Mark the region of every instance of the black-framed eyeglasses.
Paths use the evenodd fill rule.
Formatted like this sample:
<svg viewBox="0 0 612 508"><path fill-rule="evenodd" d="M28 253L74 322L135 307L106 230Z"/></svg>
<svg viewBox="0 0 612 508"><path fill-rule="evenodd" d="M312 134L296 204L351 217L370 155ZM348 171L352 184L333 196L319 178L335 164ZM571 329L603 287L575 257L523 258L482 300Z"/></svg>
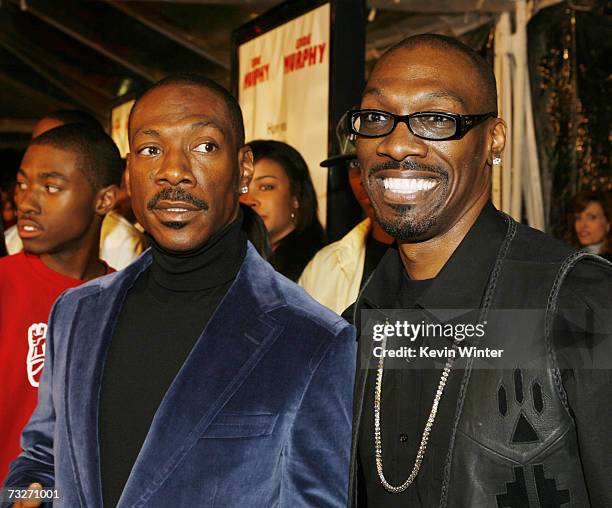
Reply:
<svg viewBox="0 0 612 508"><path fill-rule="evenodd" d="M391 134L399 122L405 122L412 134L423 139L437 141L457 140L462 138L468 131L488 118L495 117L495 113L489 113L474 115L464 115L442 112L418 112L403 116L380 110L372 109L360 109L358 110L350 110L348 115L349 131L356 135L371 138L382 137Z"/></svg>

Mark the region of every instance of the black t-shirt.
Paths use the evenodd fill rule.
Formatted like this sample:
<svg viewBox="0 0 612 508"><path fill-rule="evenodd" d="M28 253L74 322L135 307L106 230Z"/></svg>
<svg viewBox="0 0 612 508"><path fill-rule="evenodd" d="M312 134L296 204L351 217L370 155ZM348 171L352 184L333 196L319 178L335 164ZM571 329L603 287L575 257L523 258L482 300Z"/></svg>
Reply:
<svg viewBox="0 0 612 508"><path fill-rule="evenodd" d="M439 404L438 412L419 473L409 488L398 494L390 493L382 487L376 468L374 446L374 390L376 371L372 370L367 377L363 418L359 436L359 460L361 465L368 506L389 508L414 506L435 507L439 502L443 468L449 443L454 410L463 371L452 371ZM381 433L383 472L387 481L396 487L403 484L411 473L424 428L432 406L441 374L440 369L422 370L406 369L384 369L381 398ZM404 271L398 296L397 308L409 309L417 307L417 301L432 284L433 280L411 280Z"/></svg>

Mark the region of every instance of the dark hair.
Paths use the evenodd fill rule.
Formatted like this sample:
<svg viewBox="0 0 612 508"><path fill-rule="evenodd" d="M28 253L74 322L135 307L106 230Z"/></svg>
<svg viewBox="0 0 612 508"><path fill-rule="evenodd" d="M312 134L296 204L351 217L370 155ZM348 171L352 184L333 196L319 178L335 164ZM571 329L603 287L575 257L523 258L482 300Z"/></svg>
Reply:
<svg viewBox="0 0 612 508"><path fill-rule="evenodd" d="M610 201L610 196L606 193L595 191L580 191L571 198L567 210L567 222L568 226L566 238L568 242L577 247L582 247L577 236L574 224L576 215L582 213L591 202L599 203L608 222L612 223L612 207ZM600 254L612 252L612 233L609 231L606 237Z"/></svg>
<svg viewBox="0 0 612 508"><path fill-rule="evenodd" d="M0 257L5 257L3 256L9 255L8 254L5 243L4 230L3 223L1 219L0 221Z"/></svg>
<svg viewBox="0 0 612 508"><path fill-rule="evenodd" d="M453 50L459 52L468 59L482 84L482 92L484 96L487 112L493 112L498 115L496 82L492 67L480 54L462 42L455 38L437 34L428 34L430 33L411 36L402 40L386 51L382 58L394 51L398 49L411 49L425 46L430 48L444 50Z"/></svg>
<svg viewBox="0 0 612 508"><path fill-rule="evenodd" d="M60 126L45 132L31 141L29 146L49 146L77 154L76 166L87 178L95 191L110 185L120 185L124 164L116 145L110 137L100 129L92 128L83 124L75 123Z"/></svg>
<svg viewBox="0 0 612 508"><path fill-rule="evenodd" d="M182 73L180 74L170 75L154 84L136 101L130 112L128 123L128 133L131 129L132 115L141 99L153 90L166 86L178 85L202 87L218 95L224 102L228 110L232 126L235 134L236 148L240 148L244 145L245 139L244 125L242 112L239 104L232 94L215 81L200 75L191 73Z"/></svg>
<svg viewBox="0 0 612 508"><path fill-rule="evenodd" d="M71 110L65 109L63 110L57 110L44 116L43 119L53 119L59 121L63 125L78 123L83 124L96 129L103 130L101 123L91 114L81 110Z"/></svg>
<svg viewBox="0 0 612 508"><path fill-rule="evenodd" d="M240 207L243 215L242 228L245 232L249 240L254 246L260 255L268 262L272 257L272 249L268 232L262 219L250 206L240 203Z"/></svg>
<svg viewBox="0 0 612 508"><path fill-rule="evenodd" d="M288 235L280 241L273 255L272 265L281 273L296 282L306 265L318 250L323 246L324 238L324 232L318 217L318 202L307 164L297 150L285 143L273 140L256 140L248 143L252 150L255 163L262 159L269 159L277 163L283 168L289 179L291 195L297 199L299 207L296 213L295 229Z"/></svg>

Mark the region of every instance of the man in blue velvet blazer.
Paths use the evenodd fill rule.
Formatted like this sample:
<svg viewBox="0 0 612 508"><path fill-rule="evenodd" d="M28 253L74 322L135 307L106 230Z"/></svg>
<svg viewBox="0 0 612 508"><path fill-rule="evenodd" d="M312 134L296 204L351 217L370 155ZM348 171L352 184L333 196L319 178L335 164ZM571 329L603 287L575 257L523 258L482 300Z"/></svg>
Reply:
<svg viewBox="0 0 612 508"><path fill-rule="evenodd" d="M53 307L48 330L45 368L40 385L38 407L22 435L23 452L12 464L5 486L56 488L61 498L54 507L171 507L341 507L346 506L356 345L354 329L271 268L241 236L238 197L253 173L252 153L245 144L240 110L234 99L218 85L195 75L163 79L138 100L131 114L128 165L134 213L152 237L153 247L126 269L64 293Z"/></svg>

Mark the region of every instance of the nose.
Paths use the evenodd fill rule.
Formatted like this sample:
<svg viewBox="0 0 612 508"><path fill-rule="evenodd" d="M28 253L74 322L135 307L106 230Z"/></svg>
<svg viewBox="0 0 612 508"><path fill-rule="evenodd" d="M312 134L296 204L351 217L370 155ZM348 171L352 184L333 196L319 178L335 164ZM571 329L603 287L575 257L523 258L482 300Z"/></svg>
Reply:
<svg viewBox="0 0 612 508"><path fill-rule="evenodd" d="M18 215L31 215L40 213L40 203L38 197L38 193L34 190L29 188L21 189L17 188L15 194L15 202L17 209Z"/></svg>
<svg viewBox="0 0 612 508"><path fill-rule="evenodd" d="M260 203L255 193L250 190L247 193L240 196L240 202L246 205L255 209L257 209L260 205Z"/></svg>
<svg viewBox="0 0 612 508"><path fill-rule="evenodd" d="M399 122L393 131L382 139L377 148L377 154L380 156L385 156L399 162L403 161L408 157L423 157L427 156L428 146L424 139L419 138L412 133L405 122Z"/></svg>
<svg viewBox="0 0 612 508"><path fill-rule="evenodd" d="M193 173L190 159L181 148L167 149L156 175L155 180L157 184L164 185L176 186L180 185L189 187L193 187L196 183L196 179Z"/></svg>

